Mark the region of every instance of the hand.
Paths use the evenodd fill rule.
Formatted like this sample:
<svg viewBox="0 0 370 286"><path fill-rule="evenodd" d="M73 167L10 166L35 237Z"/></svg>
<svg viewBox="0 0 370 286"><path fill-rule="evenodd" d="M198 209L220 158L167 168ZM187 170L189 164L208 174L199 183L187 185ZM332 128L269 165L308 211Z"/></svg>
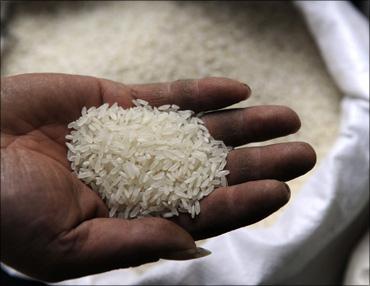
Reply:
<svg viewBox="0 0 370 286"><path fill-rule="evenodd" d="M164 258L190 258L197 255L194 240L215 236L258 221L276 211L288 201L290 195L288 186L282 182L304 174L314 166L316 158L313 149L306 143L287 143L237 149L230 152L226 168L230 170L229 187L217 189L201 202L201 215L194 220L185 214L171 220L159 218L146 218L130 220L108 218L108 211L103 201L74 175L66 158L65 134L70 133L66 125L79 117L82 107L98 106L104 103L116 103L127 108L133 106L132 99L141 98L156 106L171 103L177 104L183 109L191 109L197 112L222 108L245 99L251 94L247 86L235 81L223 78L177 81L170 83L139 85L125 85L107 80L83 76L56 74L29 74L3 78L1 84L1 260L19 271L42 280L57 281L110 270L138 265ZM270 139L296 132L301 125L297 114L285 106L258 106L248 108L207 113L202 117L214 138L224 140L227 145L237 146L242 144Z"/></svg>

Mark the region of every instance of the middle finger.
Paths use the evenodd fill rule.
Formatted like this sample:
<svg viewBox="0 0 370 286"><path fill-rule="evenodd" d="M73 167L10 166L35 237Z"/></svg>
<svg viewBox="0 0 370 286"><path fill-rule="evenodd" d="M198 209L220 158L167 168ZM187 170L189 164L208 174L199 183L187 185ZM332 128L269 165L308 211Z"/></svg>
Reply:
<svg viewBox="0 0 370 286"><path fill-rule="evenodd" d="M301 124L298 115L290 108L283 106L269 106L257 106L239 109L224 110L205 114L202 118L211 135L216 139L224 141L226 145L233 146L237 146L252 142L258 142L294 133L300 128Z"/></svg>

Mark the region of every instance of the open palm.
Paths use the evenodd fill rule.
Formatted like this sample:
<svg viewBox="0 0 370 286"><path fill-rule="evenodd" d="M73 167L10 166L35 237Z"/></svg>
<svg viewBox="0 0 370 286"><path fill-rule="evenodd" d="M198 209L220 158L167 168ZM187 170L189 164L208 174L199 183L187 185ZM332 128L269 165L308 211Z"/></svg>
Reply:
<svg viewBox="0 0 370 286"><path fill-rule="evenodd" d="M59 74L29 74L3 78L1 85L1 260L21 272L43 280L56 281L124 267L134 266L164 258L183 259L197 256L194 240L210 237L253 223L264 218L278 209L289 200L289 190L283 182L301 175L311 169L315 163L315 153L308 144L296 142L235 149L228 154L229 187L218 189L201 202L201 215L194 220L185 214L170 220L159 218L146 218L130 220L108 218L108 210L102 200L72 172L66 157L65 135L69 132L66 125L79 117L83 105L87 107L116 102L123 107L131 107L133 98L141 98L156 106L171 103L177 104L183 109L191 109L197 112L218 109L246 99L251 93L247 86L232 80L221 78L209 78L198 80L185 80L168 83L140 85L125 85L115 82L91 77ZM278 106L261 106L249 108L219 111L205 114L203 120L213 136L232 146L270 139L296 132L301 125L298 116L289 108Z"/></svg>

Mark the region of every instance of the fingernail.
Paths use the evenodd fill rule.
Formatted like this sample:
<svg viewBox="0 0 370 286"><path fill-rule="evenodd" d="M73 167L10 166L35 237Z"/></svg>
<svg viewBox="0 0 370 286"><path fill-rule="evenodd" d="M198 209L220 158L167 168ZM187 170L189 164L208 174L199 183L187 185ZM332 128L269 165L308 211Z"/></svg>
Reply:
<svg viewBox="0 0 370 286"><path fill-rule="evenodd" d="M207 256L211 254L211 251L208 250L204 248L198 247L196 248L178 251L171 252L161 256L162 259L171 260L188 260L192 259L201 258Z"/></svg>
<svg viewBox="0 0 370 286"><path fill-rule="evenodd" d="M287 200L288 202L291 196L291 192L290 188L288 184L284 182L285 186L286 186L287 194Z"/></svg>
<svg viewBox="0 0 370 286"><path fill-rule="evenodd" d="M247 85L248 84L242 83L244 87L245 86L246 87L248 91L247 94L248 94L247 97L249 97L252 91L251 92L251 88Z"/></svg>

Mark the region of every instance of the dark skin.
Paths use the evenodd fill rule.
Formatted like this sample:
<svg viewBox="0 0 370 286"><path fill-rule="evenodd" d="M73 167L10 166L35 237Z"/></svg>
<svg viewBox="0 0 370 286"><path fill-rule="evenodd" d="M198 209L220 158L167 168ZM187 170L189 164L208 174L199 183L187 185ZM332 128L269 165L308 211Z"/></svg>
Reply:
<svg viewBox="0 0 370 286"><path fill-rule="evenodd" d="M284 182L295 178L307 172L314 166L316 159L315 152L307 143L297 142L277 144L261 147L250 147L233 150L228 154L229 187L219 188L201 202L201 214L194 221L186 214L173 219L149 218L129 220L108 218L108 209L97 194L79 180L71 170L66 157L65 135L69 132L66 125L79 117L83 106L87 107L116 102L124 108L132 107L132 99L137 98L143 99L156 106L171 103L179 105L183 109L191 109L197 112L218 109L238 102L250 96L250 88L240 82L223 78L211 78L142 85L127 85L107 80L84 76L57 74L26 74L2 78L1 86L1 261L24 273L39 279L49 281L58 281L125 267L135 266L165 258L171 258L171 254L186 254L195 249L195 240L212 237L257 222L279 209L289 200L290 190ZM261 141L295 133L300 127L300 120L295 112L284 106L257 106L247 108L207 113L203 116L206 126L214 137L234 147L251 142Z"/></svg>

